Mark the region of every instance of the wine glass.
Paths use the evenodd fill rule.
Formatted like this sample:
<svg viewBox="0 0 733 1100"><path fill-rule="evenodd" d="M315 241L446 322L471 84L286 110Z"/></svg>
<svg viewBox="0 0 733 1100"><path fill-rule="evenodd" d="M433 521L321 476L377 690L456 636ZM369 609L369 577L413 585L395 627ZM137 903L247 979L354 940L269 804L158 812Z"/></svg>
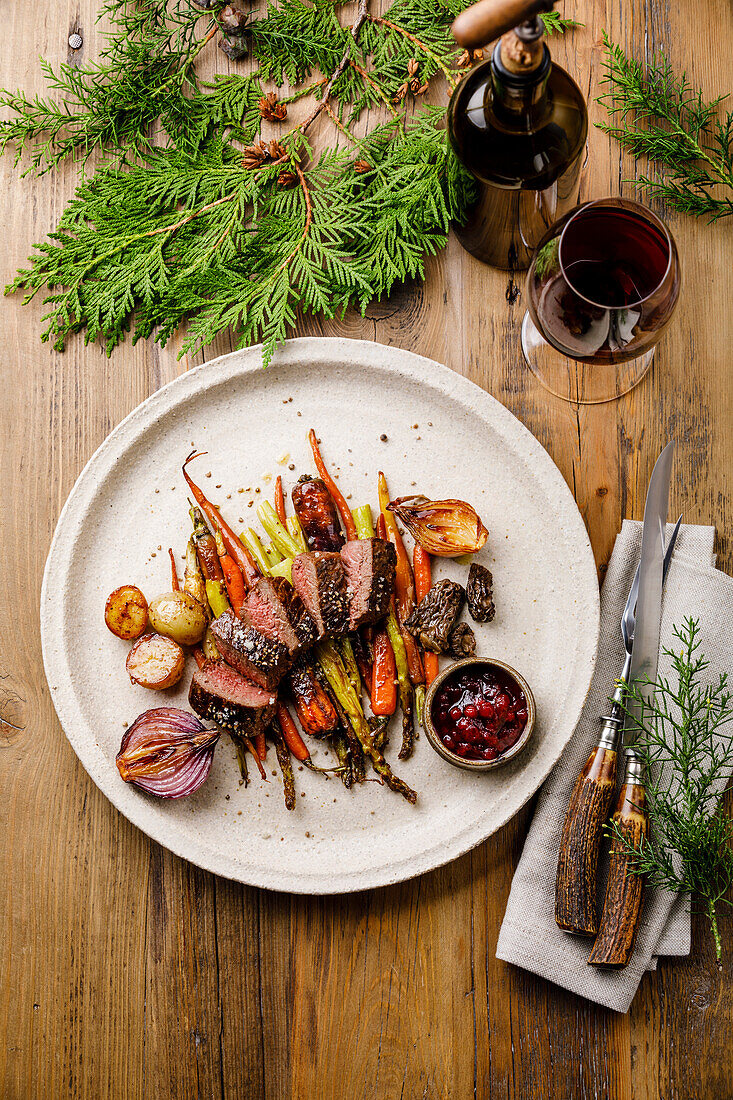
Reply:
<svg viewBox="0 0 733 1100"><path fill-rule="evenodd" d="M679 296L681 273L676 245L664 222L644 206L626 199L610 198L583 203L553 225L537 246L528 273L526 287L528 307L522 326L522 349L530 369L549 391L567 401L582 404L600 403L618 398L636 385L650 368L656 344L669 323Z"/></svg>

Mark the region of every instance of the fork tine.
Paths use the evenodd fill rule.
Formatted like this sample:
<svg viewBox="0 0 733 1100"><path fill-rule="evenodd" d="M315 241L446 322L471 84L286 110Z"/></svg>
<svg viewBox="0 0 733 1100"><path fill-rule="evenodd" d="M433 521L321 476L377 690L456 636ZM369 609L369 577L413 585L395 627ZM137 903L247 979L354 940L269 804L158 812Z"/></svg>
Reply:
<svg viewBox="0 0 733 1100"><path fill-rule="evenodd" d="M675 545L682 521L682 515L680 515L671 534L665 551L663 567L663 583L664 583L671 561Z"/></svg>

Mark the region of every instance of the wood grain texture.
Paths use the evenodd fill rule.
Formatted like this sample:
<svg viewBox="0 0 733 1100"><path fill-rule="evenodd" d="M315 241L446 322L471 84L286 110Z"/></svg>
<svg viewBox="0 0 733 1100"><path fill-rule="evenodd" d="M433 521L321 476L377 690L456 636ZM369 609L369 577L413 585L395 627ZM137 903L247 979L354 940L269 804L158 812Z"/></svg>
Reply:
<svg viewBox="0 0 733 1100"><path fill-rule="evenodd" d="M569 933L584 936L594 936L598 930L598 865L603 826L607 818L616 789L617 751L598 745L591 753L573 788L562 830L559 849L555 893L555 920L559 927Z"/></svg>
<svg viewBox="0 0 733 1100"><path fill-rule="evenodd" d="M598 933L588 959L590 965L612 968L621 968L627 965L632 956L641 912L644 884L643 877L632 872L633 854L627 845L637 853L648 834L649 824L645 787L637 783L623 783L612 818L613 827L617 832L611 843L607 884Z"/></svg>
<svg viewBox="0 0 733 1100"><path fill-rule="evenodd" d="M618 1100L697 1100L733 1096L731 967L717 968L708 931L696 921L693 954L646 975L628 1016L620 1017L495 960L497 933L533 806L528 806L494 838L450 866L400 886L342 898L319 899L268 894L212 878L149 842L105 801L79 765L54 715L41 665L38 610L41 571L61 506L85 462L113 427L141 400L190 365L176 359L177 346L127 345L108 361L99 348L73 340L63 356L38 341L42 303L2 302L0 457L4 505L0 513L0 693L5 721L0 727L0 936L0 1094L4 1100L194 1098L316 1100L611 1098ZM603 574L622 517L642 518L645 488L657 454L672 435L679 441L670 513L717 526L720 563L732 570L733 408L729 358L733 340L733 225L706 226L680 217L669 218L680 249L684 279L681 303L649 374L635 391L615 404L577 409L547 396L522 365L518 335L524 307L520 287L466 255L455 240L427 265L427 282L402 288L389 301L328 324L308 317L299 333L341 333L410 349L442 361L487 389L516 414L547 448L574 492ZM591 100L599 93L601 28L642 58L661 48L710 96L728 90L733 33L728 0L671 5L668 0L566 0L563 10L588 26L552 44ZM8 5L3 17L2 84L43 92L36 56L65 61L72 29L84 37L83 57L95 57L103 28L94 24L95 0L53 0L47 5ZM0 161L4 275L7 279L54 223L74 186L74 169L38 182L18 178L8 157ZM634 192L629 180L642 170L593 128L581 197ZM727 961L733 940L733 915L721 913ZM229 63L212 47L207 72L226 71ZM206 358L231 350L231 340L221 337ZM591 102L591 123L603 116Z"/></svg>

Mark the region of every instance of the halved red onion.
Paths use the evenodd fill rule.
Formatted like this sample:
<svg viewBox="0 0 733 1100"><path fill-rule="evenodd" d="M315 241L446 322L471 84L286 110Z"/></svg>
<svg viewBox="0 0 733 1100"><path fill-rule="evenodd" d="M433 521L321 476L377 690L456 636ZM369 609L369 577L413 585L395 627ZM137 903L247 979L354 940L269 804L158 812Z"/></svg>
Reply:
<svg viewBox="0 0 733 1100"><path fill-rule="evenodd" d="M195 715L177 708L163 707L150 709L142 713L125 733L116 761L121 777L146 792L164 798L179 798L193 793L201 787L210 772L215 747L221 731L206 729Z"/></svg>

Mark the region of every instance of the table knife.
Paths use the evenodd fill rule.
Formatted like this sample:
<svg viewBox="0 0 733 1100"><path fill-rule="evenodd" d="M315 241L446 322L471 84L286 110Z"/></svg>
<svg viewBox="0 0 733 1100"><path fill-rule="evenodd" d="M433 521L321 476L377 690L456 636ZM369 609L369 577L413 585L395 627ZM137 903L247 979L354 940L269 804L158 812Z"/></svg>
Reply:
<svg viewBox="0 0 733 1100"><path fill-rule="evenodd" d="M644 878L630 869L634 851L638 851L648 832L648 815L642 763L631 747L626 748L626 771L612 819L614 830L612 837L607 885L598 934L588 960L590 965L614 968L625 967L632 955L641 912ZM664 536L674 444L669 444L657 462L661 476L650 486L645 509L637 603L629 684L636 686L642 699L649 700L657 673L665 557ZM640 717L640 706L631 708L636 717ZM627 726L623 737L629 737Z"/></svg>
<svg viewBox="0 0 733 1100"><path fill-rule="evenodd" d="M621 623L625 649L625 662L613 694L610 713L603 718L599 741L592 751L573 789L562 830L558 859L555 902L555 919L559 927L568 933L591 937L598 934L597 885L598 862L603 824L606 820L616 791L618 745L623 722L623 702L632 671L632 662L635 616L642 564L641 559L628 595ZM670 442L657 461L650 480L645 509L642 555L646 531L664 532L668 503L669 482L674 444ZM665 576L680 524L679 520L664 555L663 572Z"/></svg>

